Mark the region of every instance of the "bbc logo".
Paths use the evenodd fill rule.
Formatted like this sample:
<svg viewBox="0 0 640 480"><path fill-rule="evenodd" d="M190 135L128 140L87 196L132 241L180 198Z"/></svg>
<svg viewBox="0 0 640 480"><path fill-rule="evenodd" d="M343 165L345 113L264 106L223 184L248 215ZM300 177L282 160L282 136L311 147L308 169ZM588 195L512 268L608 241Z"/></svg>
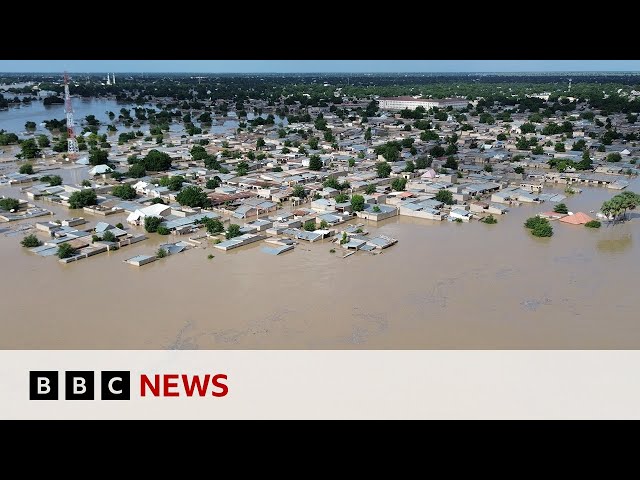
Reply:
<svg viewBox="0 0 640 480"><path fill-rule="evenodd" d="M95 390L94 371L65 371L64 376L64 386L65 400L94 400ZM29 400L59 400L59 371L29 371ZM100 376L100 400L130 400L130 371L101 371Z"/></svg>

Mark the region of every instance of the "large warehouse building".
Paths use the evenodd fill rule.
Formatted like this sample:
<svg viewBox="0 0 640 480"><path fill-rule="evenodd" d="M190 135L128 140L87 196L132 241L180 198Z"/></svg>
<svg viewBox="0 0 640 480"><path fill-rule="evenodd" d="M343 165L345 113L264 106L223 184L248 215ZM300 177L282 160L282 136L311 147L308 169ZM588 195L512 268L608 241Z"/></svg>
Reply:
<svg viewBox="0 0 640 480"><path fill-rule="evenodd" d="M465 99L450 98L444 99L430 99L416 98L409 96L402 96L400 97L383 97L376 99L379 103L379 108L389 110L400 110L407 109L414 110L421 105L426 110L433 108L446 108L450 106L454 108L463 108L467 106L469 102Z"/></svg>

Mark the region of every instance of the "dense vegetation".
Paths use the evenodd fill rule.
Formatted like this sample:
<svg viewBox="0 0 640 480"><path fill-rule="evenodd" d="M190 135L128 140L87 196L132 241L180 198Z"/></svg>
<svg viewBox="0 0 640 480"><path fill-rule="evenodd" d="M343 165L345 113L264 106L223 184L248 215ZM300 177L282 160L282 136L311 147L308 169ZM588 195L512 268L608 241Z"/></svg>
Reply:
<svg viewBox="0 0 640 480"><path fill-rule="evenodd" d="M85 190L74 192L69 198L69 203L71 208L74 209L82 208L86 206L95 205L97 204L97 195L93 189L85 189Z"/></svg>
<svg viewBox="0 0 640 480"><path fill-rule="evenodd" d="M42 243L34 234L30 234L30 235L25 236L23 240L21 241L21 245L24 247L30 248L37 247L42 245Z"/></svg>
<svg viewBox="0 0 640 480"><path fill-rule="evenodd" d="M533 235L539 237L551 237L553 234L553 229L548 219L536 216L534 217L530 217L524 224L526 228L530 229Z"/></svg>
<svg viewBox="0 0 640 480"><path fill-rule="evenodd" d="M18 208L20 204L19 200L12 198L4 198L0 199L0 209L8 211L14 210L18 209Z"/></svg>

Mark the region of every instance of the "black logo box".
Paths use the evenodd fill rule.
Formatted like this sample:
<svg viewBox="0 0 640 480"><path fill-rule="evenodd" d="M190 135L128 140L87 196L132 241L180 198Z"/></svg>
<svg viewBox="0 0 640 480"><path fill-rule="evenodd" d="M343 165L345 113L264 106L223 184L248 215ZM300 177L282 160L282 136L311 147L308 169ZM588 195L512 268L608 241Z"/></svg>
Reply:
<svg viewBox="0 0 640 480"><path fill-rule="evenodd" d="M59 400L59 371L29 371L29 400ZM95 400L95 371L65 371L65 400ZM130 371L101 371L100 376L100 400L130 400Z"/></svg>

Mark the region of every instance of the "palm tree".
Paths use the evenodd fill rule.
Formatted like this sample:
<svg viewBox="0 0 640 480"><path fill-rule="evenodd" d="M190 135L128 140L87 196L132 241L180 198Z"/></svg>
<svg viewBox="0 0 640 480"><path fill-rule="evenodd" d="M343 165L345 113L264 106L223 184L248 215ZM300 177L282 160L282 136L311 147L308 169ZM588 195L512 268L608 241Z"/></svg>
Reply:
<svg viewBox="0 0 640 480"><path fill-rule="evenodd" d="M611 202L612 201L606 201L602 204L601 211L609 222L611 221L611 215L613 211L613 206Z"/></svg>

